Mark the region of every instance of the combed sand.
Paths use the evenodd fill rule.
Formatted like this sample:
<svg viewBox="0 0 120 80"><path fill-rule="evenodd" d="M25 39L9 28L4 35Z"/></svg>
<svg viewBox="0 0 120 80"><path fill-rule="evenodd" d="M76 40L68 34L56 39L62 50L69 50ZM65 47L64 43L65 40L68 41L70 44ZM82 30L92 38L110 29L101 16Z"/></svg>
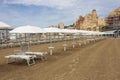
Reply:
<svg viewBox="0 0 120 80"><path fill-rule="evenodd" d="M46 61L41 61L40 59L36 59L36 64L29 67L27 65L25 61L22 61L14 62L10 64L6 64L6 59L3 57L10 54L13 54L13 50L16 49L20 49L18 48L14 48L4 49L0 50L0 80L120 80L120 39L107 39L105 40L99 41L95 43L92 43L86 46L79 47L78 45L73 49L71 45L71 41L67 41L69 48L67 48L67 51L63 51L63 45L62 47L63 42L58 42L53 44L55 47L54 51L52 56L48 55L48 60ZM48 44L41 44L39 45L31 46L31 51L48 51Z"/></svg>

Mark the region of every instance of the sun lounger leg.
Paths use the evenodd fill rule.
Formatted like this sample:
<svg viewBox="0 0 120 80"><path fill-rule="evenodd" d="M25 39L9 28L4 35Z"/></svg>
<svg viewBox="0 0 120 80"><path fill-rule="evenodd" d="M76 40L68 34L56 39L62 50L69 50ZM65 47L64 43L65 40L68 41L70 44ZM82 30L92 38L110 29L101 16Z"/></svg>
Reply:
<svg viewBox="0 0 120 80"><path fill-rule="evenodd" d="M44 59L44 57L42 55L41 58L42 62Z"/></svg>
<svg viewBox="0 0 120 80"><path fill-rule="evenodd" d="M41 56L41 58L43 61L48 59L47 58L46 56L45 56Z"/></svg>
<svg viewBox="0 0 120 80"><path fill-rule="evenodd" d="M44 60L47 60L47 58L48 57L44 56Z"/></svg>
<svg viewBox="0 0 120 80"><path fill-rule="evenodd" d="M35 62L34 58L32 58L33 64L35 64Z"/></svg>
<svg viewBox="0 0 120 80"><path fill-rule="evenodd" d="M27 62L28 66L30 66L30 59L28 59Z"/></svg>
<svg viewBox="0 0 120 80"><path fill-rule="evenodd" d="M33 64L35 64L35 62L34 58L32 58L30 59L28 59L27 62L28 66L32 65ZM30 60L32 59L32 63L30 64Z"/></svg>

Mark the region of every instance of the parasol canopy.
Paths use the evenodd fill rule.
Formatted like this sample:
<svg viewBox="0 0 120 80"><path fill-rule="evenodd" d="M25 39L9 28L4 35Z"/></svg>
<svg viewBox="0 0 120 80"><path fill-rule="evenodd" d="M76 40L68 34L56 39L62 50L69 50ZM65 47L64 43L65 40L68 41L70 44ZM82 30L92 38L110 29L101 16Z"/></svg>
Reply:
<svg viewBox="0 0 120 80"><path fill-rule="evenodd" d="M39 27L27 25L28 26L21 26L16 28L9 32L12 33L44 33L46 32Z"/></svg>

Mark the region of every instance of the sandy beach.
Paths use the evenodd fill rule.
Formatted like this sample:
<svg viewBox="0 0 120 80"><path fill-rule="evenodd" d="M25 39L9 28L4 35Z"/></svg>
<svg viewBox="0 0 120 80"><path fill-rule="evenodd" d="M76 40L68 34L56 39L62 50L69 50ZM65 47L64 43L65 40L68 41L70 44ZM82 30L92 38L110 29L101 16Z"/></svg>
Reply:
<svg viewBox="0 0 120 80"><path fill-rule="evenodd" d="M67 51L63 51L63 42L59 42L53 43L53 44L55 48L53 52L53 55L47 55L48 59L47 61L43 61L39 59L36 59L36 64L29 67L27 65L25 61L21 61L15 62L8 64L6 64L6 59L3 57L7 55L13 54L13 51L19 49L19 47L14 48L2 49L0 51L0 80L120 80L120 39L114 39L110 38L112 39L107 39L95 42L96 43L91 43L85 46L81 46L80 48L77 43L75 47L73 50L71 43L71 41L67 41L67 43L69 47L67 47ZM48 48L48 44L42 44L38 45L30 46L30 50L33 51L49 51Z"/></svg>

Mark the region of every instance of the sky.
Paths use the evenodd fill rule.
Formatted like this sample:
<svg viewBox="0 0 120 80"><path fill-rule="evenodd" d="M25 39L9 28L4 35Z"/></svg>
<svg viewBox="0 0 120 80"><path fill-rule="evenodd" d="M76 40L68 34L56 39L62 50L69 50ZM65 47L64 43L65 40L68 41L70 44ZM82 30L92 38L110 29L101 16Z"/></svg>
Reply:
<svg viewBox="0 0 120 80"><path fill-rule="evenodd" d="M23 26L25 25L29 25L43 27L47 27L53 25L57 25L57 24L62 22L66 25L68 25L73 24L73 23L80 15L84 16L89 13L94 9L96 9L99 17L103 18L108 16L109 12L119 7L120 7L120 0L0 0L0 21L4 22L13 27Z"/></svg>

